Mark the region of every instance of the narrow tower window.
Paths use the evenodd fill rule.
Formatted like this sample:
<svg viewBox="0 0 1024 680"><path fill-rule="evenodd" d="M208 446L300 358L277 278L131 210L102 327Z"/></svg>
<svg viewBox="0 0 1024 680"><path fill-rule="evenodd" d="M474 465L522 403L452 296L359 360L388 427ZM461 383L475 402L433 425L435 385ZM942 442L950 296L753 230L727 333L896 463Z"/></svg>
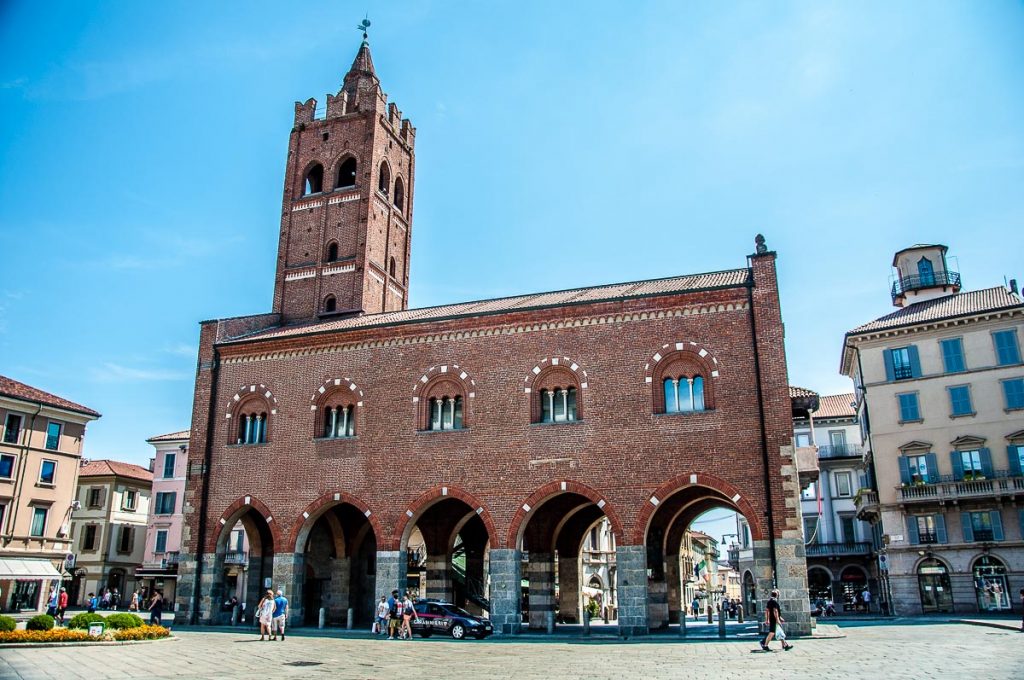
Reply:
<svg viewBox="0 0 1024 680"><path fill-rule="evenodd" d="M343 188L354 187L356 183L357 161L353 158L349 158L343 162L339 168L336 185L336 188Z"/></svg>
<svg viewBox="0 0 1024 680"><path fill-rule="evenodd" d="M327 313L332 313L336 311L337 306L336 299L333 295L330 295L325 298L324 307L324 311Z"/></svg>
<svg viewBox="0 0 1024 680"><path fill-rule="evenodd" d="M306 176L303 195L308 195L322 192L323 188L323 177L324 173L322 165L316 163L308 172Z"/></svg>
<svg viewBox="0 0 1024 680"><path fill-rule="evenodd" d="M396 275L396 261L394 257L390 258L389 272L391 277L394 278Z"/></svg>
<svg viewBox="0 0 1024 680"><path fill-rule="evenodd" d="M389 194L390 180L390 171L386 162L382 162L380 166L378 189L385 196Z"/></svg>
<svg viewBox="0 0 1024 680"><path fill-rule="evenodd" d="M395 185L394 198L393 202L395 207L400 211L402 211L404 206L404 184L400 176L395 181Z"/></svg>
<svg viewBox="0 0 1024 680"><path fill-rule="evenodd" d="M328 244L325 261L328 262L333 262L337 261L338 257L338 245L335 241Z"/></svg>

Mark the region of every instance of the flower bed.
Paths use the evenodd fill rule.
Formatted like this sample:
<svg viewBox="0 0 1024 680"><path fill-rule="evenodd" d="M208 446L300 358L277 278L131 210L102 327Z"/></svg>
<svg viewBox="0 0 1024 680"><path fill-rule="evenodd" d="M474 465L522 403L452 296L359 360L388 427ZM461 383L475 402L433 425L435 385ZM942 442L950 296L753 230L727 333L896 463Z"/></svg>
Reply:
<svg viewBox="0 0 1024 680"><path fill-rule="evenodd" d="M160 626L145 625L137 627L117 630L109 630L100 637L91 637L87 631L74 629L60 628L44 631L19 630L7 632L0 632L0 644L9 643L48 643L103 642L151 640L169 637L171 631Z"/></svg>

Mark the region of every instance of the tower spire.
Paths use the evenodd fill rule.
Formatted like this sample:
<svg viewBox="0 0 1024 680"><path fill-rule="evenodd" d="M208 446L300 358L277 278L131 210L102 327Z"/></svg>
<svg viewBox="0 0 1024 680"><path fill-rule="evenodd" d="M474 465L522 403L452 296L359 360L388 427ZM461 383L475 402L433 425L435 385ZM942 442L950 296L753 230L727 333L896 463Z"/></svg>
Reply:
<svg viewBox="0 0 1024 680"><path fill-rule="evenodd" d="M346 80L353 75L364 74L376 79L375 71L369 47L368 38L368 29L372 23L365 17L357 27L362 33L363 40L357 54L347 75Z"/></svg>

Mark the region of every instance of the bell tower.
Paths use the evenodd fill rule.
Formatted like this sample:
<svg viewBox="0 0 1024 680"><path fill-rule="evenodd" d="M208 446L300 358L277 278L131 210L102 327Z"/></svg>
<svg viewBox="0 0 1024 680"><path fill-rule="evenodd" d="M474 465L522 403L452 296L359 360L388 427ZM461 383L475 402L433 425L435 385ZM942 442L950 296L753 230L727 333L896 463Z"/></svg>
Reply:
<svg viewBox="0 0 1024 680"><path fill-rule="evenodd" d="M409 262L414 191L415 129L381 90L365 31L370 22L363 21L363 41L337 95L327 95L325 108L319 109L315 99L295 103L295 121L290 136L285 178L273 308L283 323L299 323L343 316L400 310L408 308Z"/></svg>

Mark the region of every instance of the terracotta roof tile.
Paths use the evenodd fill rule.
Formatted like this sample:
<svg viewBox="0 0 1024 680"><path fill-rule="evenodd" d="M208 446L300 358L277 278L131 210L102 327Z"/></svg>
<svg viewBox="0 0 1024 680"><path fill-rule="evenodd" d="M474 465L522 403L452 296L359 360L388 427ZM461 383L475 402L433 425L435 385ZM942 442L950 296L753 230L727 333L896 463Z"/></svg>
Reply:
<svg viewBox="0 0 1024 680"><path fill-rule="evenodd" d="M79 477L106 476L113 475L145 481L152 481L153 473L149 470L138 465L110 460L95 460L84 463L80 468Z"/></svg>
<svg viewBox="0 0 1024 680"><path fill-rule="evenodd" d="M661 279L548 292L438 306L327 320L304 324L275 328L227 341L232 342L296 336L310 333L333 332L459 317L493 314L529 308L557 306L607 300L616 300L653 295L678 293L713 288L738 287L746 284L749 278L749 269L739 269Z"/></svg>
<svg viewBox="0 0 1024 680"><path fill-rule="evenodd" d="M816 392L808 389L792 385L789 386L789 391L791 399L794 398L809 397L818 396Z"/></svg>
<svg viewBox="0 0 1024 680"><path fill-rule="evenodd" d="M0 376L0 395L21 400L39 403L49 406L80 413L98 418L102 415L94 410L66 399L41 390L4 376Z"/></svg>
<svg viewBox="0 0 1024 680"><path fill-rule="evenodd" d="M955 294L912 304L848 331L847 335L851 335L900 327L992 311L1024 306L1020 297L1001 286L991 288Z"/></svg>
<svg viewBox="0 0 1024 680"><path fill-rule="evenodd" d="M146 439L147 443L151 443L165 441L187 440L190 436L190 430L186 430L165 434L159 435Z"/></svg>
<svg viewBox="0 0 1024 680"><path fill-rule="evenodd" d="M825 418L842 418L847 417L852 418L856 416L856 412L853 405L855 402L855 397L854 392L834 395L828 395L820 397L820 405L818 410L813 413L814 419Z"/></svg>

